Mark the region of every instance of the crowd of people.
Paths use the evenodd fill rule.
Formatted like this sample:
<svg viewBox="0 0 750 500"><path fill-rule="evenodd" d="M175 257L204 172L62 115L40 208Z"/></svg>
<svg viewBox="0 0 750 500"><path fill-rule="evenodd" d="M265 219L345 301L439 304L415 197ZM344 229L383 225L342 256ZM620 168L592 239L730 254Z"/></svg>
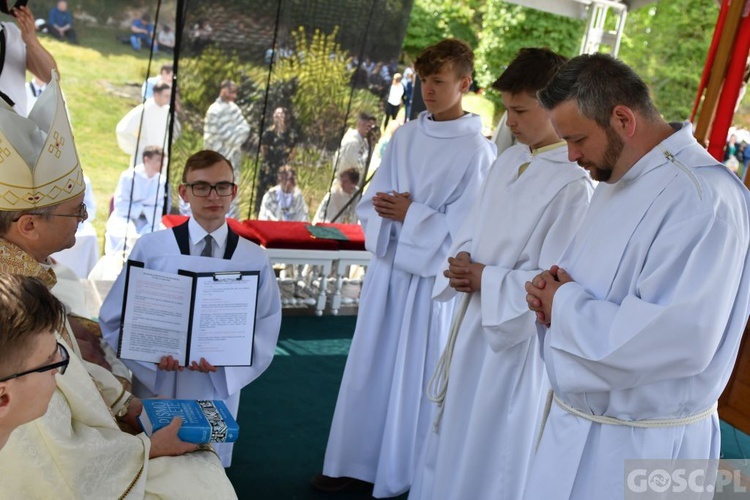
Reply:
<svg viewBox="0 0 750 500"><path fill-rule="evenodd" d="M648 87L632 68L606 54L583 55L568 59L546 48L523 48L495 82L516 144L500 152L484 137L481 117L464 111L462 99L472 84L474 54L466 43L449 38L425 49L414 63L427 110L413 120L390 125L387 144L377 151L380 127L375 116L360 112L332 159L333 185L315 212L313 222L361 223L371 258L322 466L310 486L330 494L369 484L376 499L408 494L414 499L515 499L626 498L626 460L719 459L720 435L716 402L731 375L750 310L750 194L739 178L696 143L689 124L664 122L649 95ZM178 438L179 418L149 436L139 430L141 398L218 399L237 417L241 390L267 370L275 353L281 322L280 291L265 249L236 234L226 219L236 215L244 148L252 130L236 101L240 86L228 79L220 83L217 98L205 112L202 149L186 158L177 191L188 221L166 230L157 223L170 199L165 171L165 134L169 124L173 68L167 65L142 88L143 101L116 125L117 144L132 158L114 193L106 238L112 253L124 252L150 270L170 273L251 270L259 275L252 366L218 366L209 355L187 364L166 353L156 363L118 359L127 269L120 273L101 307L98 324L80 316L50 292L58 280L50 255L74 245L79 224L89 218L85 181L53 58L38 43L29 9L18 7L16 24L4 23L9 63L0 77L0 89L17 102L0 101L0 138L7 149L0 174L0 462L4 474L0 494L12 498L237 498L223 468L232 466L232 444L191 444ZM274 221L310 221L293 164L298 140L288 107L275 108L271 127L259 134L262 158L258 219ZM393 72L386 113L394 122L407 91L404 75ZM50 26L71 41L66 2L57 2ZM28 115L25 81L14 78L28 68L33 74L34 112ZM140 17L133 48L155 35L147 17ZM732 136L725 157L745 164L744 143ZM25 46L25 61L13 61L14 43ZM378 152L379 166L373 175L369 164Z"/></svg>

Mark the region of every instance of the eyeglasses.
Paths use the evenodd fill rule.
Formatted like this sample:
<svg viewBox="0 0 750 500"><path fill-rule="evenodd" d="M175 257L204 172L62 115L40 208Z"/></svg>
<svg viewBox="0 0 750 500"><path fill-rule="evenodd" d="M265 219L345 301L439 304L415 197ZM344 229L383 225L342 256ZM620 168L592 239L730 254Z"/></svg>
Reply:
<svg viewBox="0 0 750 500"><path fill-rule="evenodd" d="M220 182L214 185L203 182L199 182L195 183L183 183L183 185L191 188L193 195L200 197L206 197L210 196L211 191L215 190L218 196L229 196L233 194L236 184L229 182Z"/></svg>
<svg viewBox="0 0 750 500"><path fill-rule="evenodd" d="M84 202L80 204L78 212L74 214L67 214L47 213L31 212L27 212L16 218L11 221L16 222L24 215L34 215L43 217L52 216L73 217L78 218L80 222L82 222L88 219L88 215L87 208Z"/></svg>
<svg viewBox="0 0 750 500"><path fill-rule="evenodd" d="M59 374L64 374L70 361L70 357L66 348L58 342L57 345L58 350L61 360L57 362L34 369L22 372L0 379L0 382L4 382L13 379L21 377L29 374L46 372L51 370L58 369Z"/></svg>

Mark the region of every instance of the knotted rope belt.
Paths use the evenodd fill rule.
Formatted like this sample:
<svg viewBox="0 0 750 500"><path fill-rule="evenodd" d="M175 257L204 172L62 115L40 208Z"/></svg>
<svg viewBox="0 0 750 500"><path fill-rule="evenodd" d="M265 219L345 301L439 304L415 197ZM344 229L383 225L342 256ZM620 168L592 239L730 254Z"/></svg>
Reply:
<svg viewBox="0 0 750 500"><path fill-rule="evenodd" d="M578 417L600 424L626 426L640 428L658 428L675 427L687 425L699 422L709 417L716 412L719 403L715 402L711 407L697 413L683 417L658 419L630 420L624 420L609 416L589 414L573 407L563 401L551 390L548 393L539 431L536 446L538 449L551 408L552 400L561 408L567 412Z"/></svg>

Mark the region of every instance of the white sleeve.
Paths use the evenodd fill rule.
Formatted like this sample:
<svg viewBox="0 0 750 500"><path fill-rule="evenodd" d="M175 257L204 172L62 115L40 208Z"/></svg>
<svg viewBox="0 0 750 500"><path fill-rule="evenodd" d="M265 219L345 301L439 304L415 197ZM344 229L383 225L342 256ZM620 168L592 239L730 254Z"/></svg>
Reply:
<svg viewBox="0 0 750 500"><path fill-rule="evenodd" d="M634 278L634 288L619 304L594 297L579 284L574 282L562 285L555 294L551 318L552 324L545 338L544 355L551 382L565 392L584 392L621 390L678 378L688 377L703 372L710 363L727 332L727 320L731 315L741 283L743 264L748 254L747 230L732 227L724 220L713 215L704 213L685 220L665 219L652 243L640 274Z"/></svg>

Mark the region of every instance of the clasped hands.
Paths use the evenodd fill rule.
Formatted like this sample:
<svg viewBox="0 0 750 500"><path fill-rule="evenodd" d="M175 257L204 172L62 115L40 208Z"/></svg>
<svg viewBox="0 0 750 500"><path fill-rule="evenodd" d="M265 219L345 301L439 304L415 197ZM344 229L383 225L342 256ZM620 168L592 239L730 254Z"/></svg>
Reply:
<svg viewBox="0 0 750 500"><path fill-rule="evenodd" d="M449 286L459 292L470 293L481 290L481 281L482 275L485 265L477 262L472 262L469 252L460 252L454 257L448 257L449 268L443 272L444 276L449 279Z"/></svg>
<svg viewBox="0 0 750 500"><path fill-rule="evenodd" d="M526 300L530 310L535 311L538 321L548 327L551 325L551 315L553 298L558 288L564 284L573 281L569 274L563 269L558 266L554 265L550 269L539 274L525 284L525 289L527 293Z"/></svg>
<svg viewBox="0 0 750 500"><path fill-rule="evenodd" d="M192 371L198 371L202 373L216 372L217 368L206 361L205 358L201 358L200 363L194 361L188 366L181 366L178 360L169 355L170 356L163 356L157 366L160 370L169 371L183 371L185 367Z"/></svg>
<svg viewBox="0 0 750 500"><path fill-rule="evenodd" d="M409 192L400 193L393 191L389 193L379 192L372 198L373 207L380 217L402 222L405 220L406 214L409 207L412 202Z"/></svg>

